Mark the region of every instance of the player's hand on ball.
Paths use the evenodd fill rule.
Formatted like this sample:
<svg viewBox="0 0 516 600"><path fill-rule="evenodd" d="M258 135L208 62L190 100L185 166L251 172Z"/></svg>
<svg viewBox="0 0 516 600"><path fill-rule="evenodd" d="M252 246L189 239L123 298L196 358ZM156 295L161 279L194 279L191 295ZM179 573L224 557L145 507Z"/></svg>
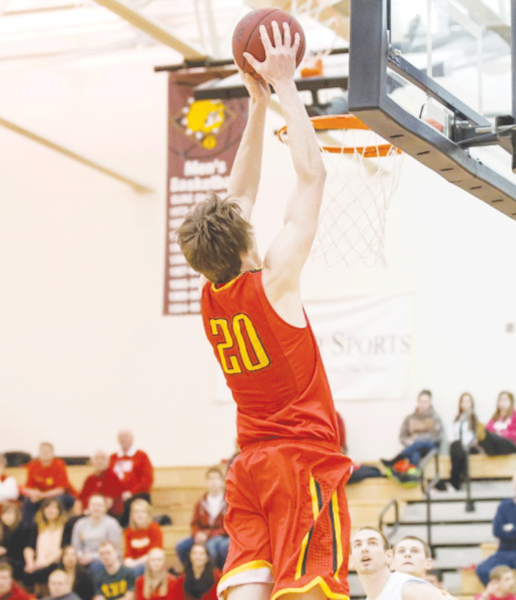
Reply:
<svg viewBox="0 0 516 600"><path fill-rule="evenodd" d="M294 76L296 65L296 57L300 42L300 35L297 33L292 41L289 25L285 23L283 25L283 39L278 23L274 20L272 24L274 43L270 40L267 30L264 26L260 26L260 35L266 54L266 58L264 62L259 62L250 54L245 52L244 57L260 76L266 81L273 85L273 86L281 81L292 80Z"/></svg>
<svg viewBox="0 0 516 600"><path fill-rule="evenodd" d="M269 84L260 76L243 72L239 67L239 71L245 86L252 100L259 102L264 102L268 103L271 94Z"/></svg>

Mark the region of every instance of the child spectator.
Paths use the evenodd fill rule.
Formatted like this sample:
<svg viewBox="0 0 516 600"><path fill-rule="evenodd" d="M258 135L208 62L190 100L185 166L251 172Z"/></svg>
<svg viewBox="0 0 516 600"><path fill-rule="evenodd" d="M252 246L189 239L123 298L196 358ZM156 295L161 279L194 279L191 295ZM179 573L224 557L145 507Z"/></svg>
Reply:
<svg viewBox="0 0 516 600"><path fill-rule="evenodd" d="M177 583L174 589L173 600L217 600L217 595L216 588L221 576L220 571L217 570L212 563L206 547L202 544L194 543L190 550L189 559L187 563L183 574L179 576Z"/></svg>
<svg viewBox="0 0 516 600"><path fill-rule="evenodd" d="M144 575L140 576L136 582L135 592L136 600L175 600L173 595L177 580L175 576L171 575L167 570L165 554L164 550L157 548L153 548L149 553Z"/></svg>
<svg viewBox="0 0 516 600"><path fill-rule="evenodd" d="M494 568L502 565L511 568L516 568L516 500L513 498L502 500L499 506L493 522L493 533L500 541L498 551L477 566L476 572L483 585L487 587L491 572ZM513 479L513 484L515 488L515 497L516 499L516 473Z"/></svg>
<svg viewBox="0 0 516 600"><path fill-rule="evenodd" d="M516 596L511 593L511 590L515 582L513 570L506 566L498 566L491 571L489 575L489 582L485 590L481 593L475 596L475 600L516 600Z"/></svg>
<svg viewBox="0 0 516 600"><path fill-rule="evenodd" d="M37 583L46 583L51 572L56 569L61 559L65 518L61 504L57 498L47 498L42 502L41 507L36 516L36 522L32 526L29 533L28 544L24 551L25 563L25 574L24 581L27 585L31 586Z"/></svg>
<svg viewBox="0 0 516 600"><path fill-rule="evenodd" d="M5 503L16 500L18 499L19 493L18 485L14 477L5 475L6 460L4 455L0 453L0 510Z"/></svg>
<svg viewBox="0 0 516 600"><path fill-rule="evenodd" d="M81 600L72 590L71 580L66 572L58 568L51 573L48 579L49 595L43 600Z"/></svg>
<svg viewBox="0 0 516 600"><path fill-rule="evenodd" d="M118 435L118 440L121 450L110 457L110 467L113 471L120 481L122 491L121 496L124 503L121 521L122 526L126 527L129 521L130 504L137 498L141 498L151 502L150 494L153 481L153 468L149 458L145 452L136 449L132 432L128 430L121 430Z"/></svg>
<svg viewBox="0 0 516 600"><path fill-rule="evenodd" d="M103 542L100 546L99 551L100 557L103 567L96 579L96 585L95 600L116 600L120 599L127 600L134 600L134 595L135 579L133 571L127 567L123 566L120 562L117 548L110 542Z"/></svg>
<svg viewBox="0 0 516 600"><path fill-rule="evenodd" d="M122 492L122 488L120 480L115 474L109 466L109 456L103 451L99 450L92 456L91 461L94 471L85 481L81 492L75 502L74 507L74 515L82 515L87 508L90 497L94 494L103 495L106 499L106 503L109 514L117 518L122 516L123 508L123 504L121 496Z"/></svg>
<svg viewBox="0 0 516 600"><path fill-rule="evenodd" d="M100 559L99 551L101 543L107 541L111 542L116 548L120 549L122 542L122 530L117 520L106 514L107 510L105 497L98 495L91 495L88 506L89 516L79 519L73 527L72 534L72 546L76 549L80 564L86 567L91 576L95 579L96 575L104 569Z"/></svg>
<svg viewBox="0 0 516 600"><path fill-rule="evenodd" d="M68 479L65 462L55 457L53 445L45 441L40 445L38 458L27 464L27 482L22 491L24 496L23 513L23 519L26 524L31 524L44 499L57 497L65 510L70 510L74 503L75 491Z"/></svg>
<svg viewBox="0 0 516 600"><path fill-rule="evenodd" d="M459 402L458 413L454 421L450 438L451 475L450 480L451 486L456 490L460 490L465 477L467 462L467 452L475 454L479 452L477 436L477 430L478 420L474 408L474 401L470 393L463 393L460 397Z"/></svg>
<svg viewBox="0 0 516 600"><path fill-rule="evenodd" d="M94 593L94 584L92 578L83 566L79 565L77 552L73 546L69 545L64 548L62 556L62 560L59 568L67 574L70 580L71 586L71 590L82 600L92 600Z"/></svg>
<svg viewBox="0 0 516 600"><path fill-rule="evenodd" d="M401 427L400 440L405 449L392 460L382 460L386 475L405 485L417 485L421 475L418 465L422 458L433 449L438 447L442 440L443 432L442 422L432 406L432 395L430 391L422 390L418 397L416 409L412 414L406 417Z"/></svg>
<svg viewBox="0 0 516 600"><path fill-rule="evenodd" d="M0 562L0 600L34 600L34 597L18 586L13 580L13 571L11 565L5 562Z"/></svg>
<svg viewBox="0 0 516 600"><path fill-rule="evenodd" d="M161 530L158 524L152 521L150 504L142 499L137 499L131 504L129 526L124 531L125 551L123 564L132 569L137 577L144 573L146 563L149 552L152 548L163 548L163 538Z"/></svg>
<svg viewBox="0 0 516 600"><path fill-rule="evenodd" d="M177 552L181 561L185 566L188 562L191 548L196 543L205 544L211 558L217 567L222 569L225 561L229 546L229 540L223 528L223 520L226 510L226 503L224 499L224 481L222 473L219 468L213 467L206 472L207 492L196 504L191 524L192 536L177 543Z"/></svg>
<svg viewBox="0 0 516 600"><path fill-rule="evenodd" d="M22 580L24 575L25 562L24 555L24 550L28 542L28 529L21 521L21 510L17 503L12 502L3 504L0 520L0 560L7 561L12 567L15 580Z"/></svg>

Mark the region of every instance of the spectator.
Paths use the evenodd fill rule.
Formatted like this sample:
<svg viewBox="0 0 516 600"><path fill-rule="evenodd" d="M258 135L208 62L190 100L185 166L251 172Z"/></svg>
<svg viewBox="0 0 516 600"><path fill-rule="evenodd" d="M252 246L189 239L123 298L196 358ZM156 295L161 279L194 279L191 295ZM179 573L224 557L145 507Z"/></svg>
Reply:
<svg viewBox="0 0 516 600"><path fill-rule="evenodd" d="M345 424L343 418L339 412L336 412L337 420L338 424L339 436L342 453L347 455L348 451Z"/></svg>
<svg viewBox="0 0 516 600"><path fill-rule="evenodd" d="M485 428L480 427L478 433L479 443L484 450L489 455L504 455L516 453L516 413L514 409L514 398L512 394L508 392L501 392L498 397L497 408L492 418L487 424Z"/></svg>
<svg viewBox="0 0 516 600"><path fill-rule="evenodd" d="M400 440L405 449L392 460L382 460L387 476L405 485L417 485L421 475L418 465L422 458L433 449L438 447L442 440L443 430L442 422L432 406L432 395L430 391L422 390L418 397L416 410L404 420L400 434Z"/></svg>
<svg viewBox="0 0 516 600"><path fill-rule="evenodd" d="M100 546L99 551L101 560L103 567L96 580L96 585L95 600L117 600L121 598L125 600L134 600L134 595L135 579L133 571L127 567L123 566L120 561L117 547L112 542L103 542Z"/></svg>
<svg viewBox="0 0 516 600"><path fill-rule="evenodd" d="M61 459L55 458L53 445L45 441L40 445L38 458L27 464L27 481L23 491L24 498L23 511L23 519L26 524L31 524L44 499L57 497L66 511L70 510L74 503L75 490L68 480L65 463Z"/></svg>
<svg viewBox="0 0 516 600"><path fill-rule="evenodd" d="M443 585L444 578L443 573L440 569L432 569L427 572L425 578L429 583L441 591L445 591Z"/></svg>
<svg viewBox="0 0 516 600"><path fill-rule="evenodd" d="M493 522L493 533L500 540L498 551L477 566L476 572L485 587L488 585L489 577L491 572L494 568L502 565L507 567L516 568L516 500L512 498L502 500L499 506ZM516 473L513 479L513 484L515 488L515 497L516 499Z"/></svg>
<svg viewBox="0 0 516 600"><path fill-rule="evenodd" d="M450 478L451 488L459 491L465 478L467 464L467 452L476 454L480 451L478 446L477 433L478 420L474 408L474 401L471 395L466 392L461 395L459 401L458 413L454 421L450 438L451 477Z"/></svg>
<svg viewBox="0 0 516 600"><path fill-rule="evenodd" d="M180 559L185 566L188 562L191 548L196 543L205 544L212 560L217 567L222 569L225 561L229 546L229 540L223 528L223 520L226 510L226 503L224 499L224 481L222 473L219 468L213 467L206 472L207 492L196 504L191 524L191 537L181 540L177 545L177 552Z"/></svg>
<svg viewBox="0 0 516 600"><path fill-rule="evenodd" d="M0 510L6 502L14 501L18 499L19 493L18 485L14 477L5 475L6 459L4 455L0 453Z"/></svg>
<svg viewBox="0 0 516 600"><path fill-rule="evenodd" d="M65 518L62 507L57 497L47 498L42 502L41 507L36 516L36 523L30 528L27 546L24 551L25 565L25 572L24 581L27 585L31 586L37 583L46 584L50 573L57 568L61 558Z"/></svg>
<svg viewBox="0 0 516 600"><path fill-rule="evenodd" d="M121 496L122 490L120 479L117 477L109 466L109 456L103 451L99 450L92 456L91 461L94 471L85 481L81 492L75 502L74 507L74 514L78 515L82 515L88 506L90 497L94 494L98 494L105 497L108 511L112 516L121 517L123 510L123 505Z"/></svg>
<svg viewBox="0 0 516 600"><path fill-rule="evenodd" d="M11 565L6 562L0 562L0 600L34 600L34 597L18 586L13 580L13 571Z"/></svg>
<svg viewBox="0 0 516 600"><path fill-rule="evenodd" d="M130 505L136 498L141 498L151 502L150 494L153 481L153 467L146 453L141 450L137 450L134 444L134 438L132 432L128 430L121 430L118 435L118 440L121 450L110 457L110 467L120 480L122 492L121 495L123 502L123 514L121 520L122 527L126 527L129 521Z"/></svg>
<svg viewBox="0 0 516 600"><path fill-rule="evenodd" d="M21 521L21 511L18 503L10 502L3 505L0 517L0 559L6 561L12 566L15 579L22 580L24 575L25 562L24 555L24 550L27 545L28 532L27 528Z"/></svg>
<svg viewBox="0 0 516 600"><path fill-rule="evenodd" d="M58 568L51 573L48 579L49 595L43 600L81 600L72 590L72 584L69 575L64 571Z"/></svg>
<svg viewBox="0 0 516 600"><path fill-rule="evenodd" d="M124 531L125 551L123 564L132 569L137 577L144 573L146 563L149 552L152 548L163 548L163 538L161 530L158 524L152 521L150 504L142 499L137 499L131 504L129 526Z"/></svg>
<svg viewBox="0 0 516 600"><path fill-rule="evenodd" d="M184 573L180 575L175 586L173 596L173 600L217 600L216 588L221 576L220 572L213 565L206 547L202 544L198 543L194 543L190 550L189 559L185 567Z"/></svg>
<svg viewBox="0 0 516 600"><path fill-rule="evenodd" d="M64 548L62 556L62 560L59 566L61 570L65 571L70 579L71 587L72 591L82 600L92 600L94 593L94 584L92 579L86 569L79 564L77 552L73 546L69 545Z"/></svg>
<svg viewBox="0 0 516 600"><path fill-rule="evenodd" d="M159 548L153 548L148 555L148 560L146 565L144 574L137 579L135 591L136 600L173 600L173 594L177 579L168 572L166 564L165 551Z"/></svg>
<svg viewBox="0 0 516 600"><path fill-rule="evenodd" d="M511 593L511 589L513 588L515 582L513 570L506 566L497 566L489 573L489 582L485 590L481 593L475 596L475 600L516 600L516 596Z"/></svg>
<svg viewBox="0 0 516 600"><path fill-rule="evenodd" d="M76 549L80 564L86 567L91 576L95 579L96 575L104 569L100 559L99 549L102 542L107 541L111 542L116 548L120 549L122 542L122 530L117 520L106 514L107 510L106 499L102 496L95 494L90 497L88 506L89 516L80 519L75 523L72 533L72 546Z"/></svg>

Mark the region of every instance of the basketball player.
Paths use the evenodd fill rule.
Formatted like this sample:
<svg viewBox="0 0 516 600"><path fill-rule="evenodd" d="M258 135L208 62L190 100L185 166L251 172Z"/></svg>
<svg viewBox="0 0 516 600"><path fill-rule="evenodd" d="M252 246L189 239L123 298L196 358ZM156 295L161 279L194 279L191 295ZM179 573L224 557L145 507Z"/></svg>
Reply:
<svg viewBox="0 0 516 600"><path fill-rule="evenodd" d="M351 541L351 550L354 567L358 574L361 583L367 596L366 600L443 600L440 592L423 579L400 572L391 572L389 566L392 560L392 551L386 538L381 532L373 528L364 528L356 532Z"/></svg>
<svg viewBox="0 0 516 600"><path fill-rule="evenodd" d="M242 449L227 473L226 498L228 505L225 526L230 538L230 549L217 593L228 600L259 600L292 598L348 600L347 568L349 549L349 516L343 487L351 474L351 461L341 454L336 413L317 345L301 303L299 277L315 236L326 175L315 134L294 83L295 59L300 40L298 34L293 41L287 24L273 23L272 41L263 27L259 28L266 55L263 64L246 54L258 77L242 76L250 95L250 113L229 180L229 199L223 200L212 193L186 217L178 232L178 240L189 264L201 274L201 308L205 330L237 405L238 444ZM275 87L287 123L296 183L286 208L284 224L261 261L258 253L250 220L260 178L265 115L269 97L268 83Z"/></svg>
<svg viewBox="0 0 516 600"><path fill-rule="evenodd" d="M428 544L418 537L412 536L406 536L395 544L393 548L393 559L390 566L391 570L399 573L403 573L417 577L422 579L426 579L427 572L432 569L433 561ZM452 596L446 591L437 587L440 594L449 600L454 600Z"/></svg>

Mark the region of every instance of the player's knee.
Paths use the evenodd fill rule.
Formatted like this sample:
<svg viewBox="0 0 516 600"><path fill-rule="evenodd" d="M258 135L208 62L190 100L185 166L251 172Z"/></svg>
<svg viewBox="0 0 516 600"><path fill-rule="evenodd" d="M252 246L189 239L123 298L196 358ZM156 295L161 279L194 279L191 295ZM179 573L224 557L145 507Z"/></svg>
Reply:
<svg viewBox="0 0 516 600"><path fill-rule="evenodd" d="M247 584L237 585L230 588L226 596L226 600L269 600L272 588L272 584L264 583L249 583Z"/></svg>

